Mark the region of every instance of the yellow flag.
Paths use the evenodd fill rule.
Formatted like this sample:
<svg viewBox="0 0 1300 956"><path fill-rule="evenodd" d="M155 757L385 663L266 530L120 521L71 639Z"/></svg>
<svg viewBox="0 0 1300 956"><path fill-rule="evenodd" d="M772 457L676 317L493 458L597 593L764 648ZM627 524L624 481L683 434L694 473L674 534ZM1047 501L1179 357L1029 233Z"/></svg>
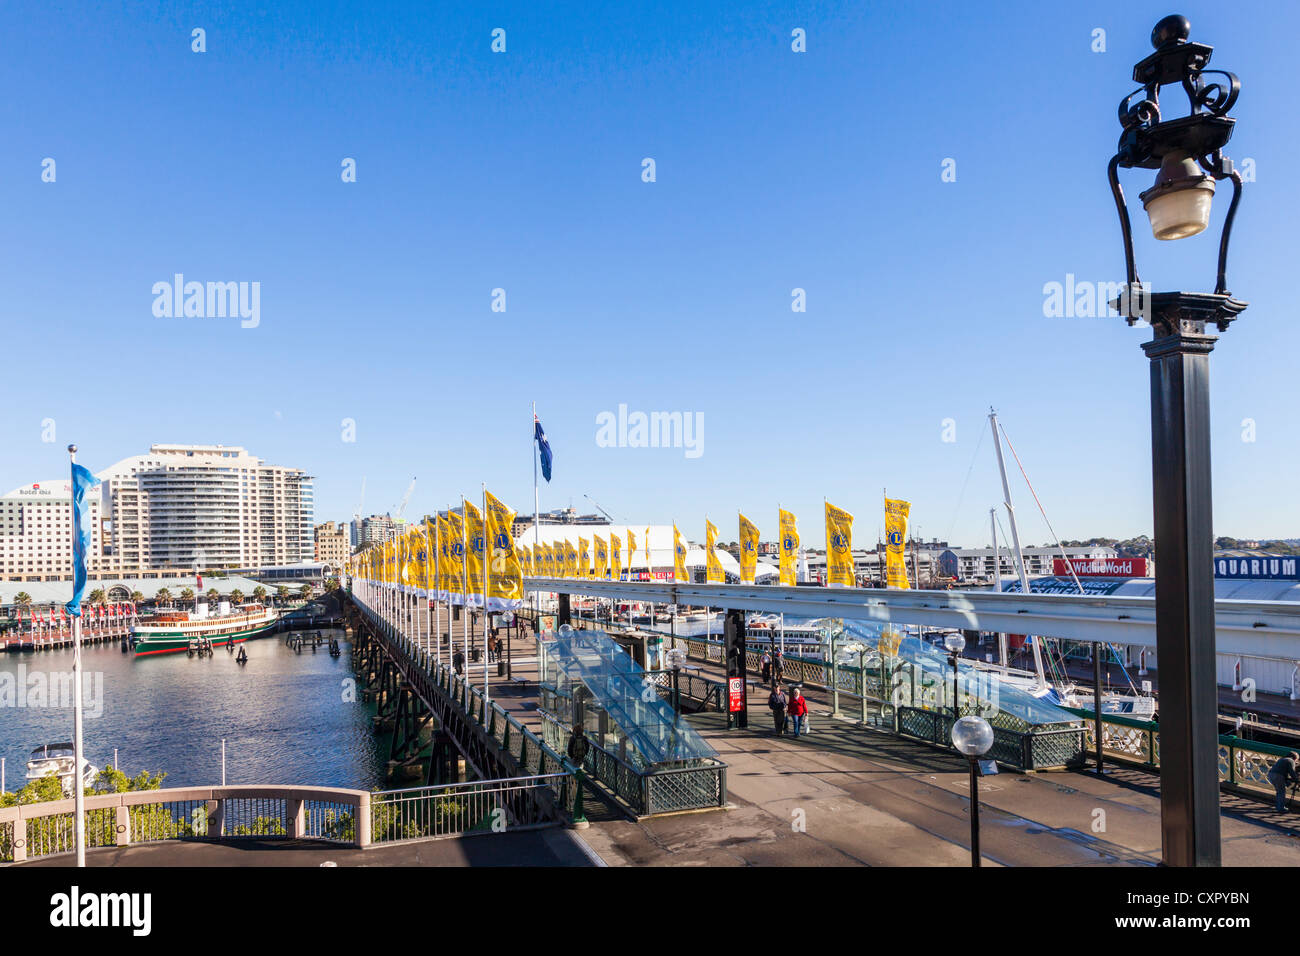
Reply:
<svg viewBox="0 0 1300 956"><path fill-rule="evenodd" d="M621 580L621 574L622 570L620 537L611 532L609 543L610 547L611 577L615 580Z"/></svg>
<svg viewBox="0 0 1300 956"><path fill-rule="evenodd" d="M686 568L686 548L681 539L679 532L674 522L673 528L674 548L674 580L684 582L689 580Z"/></svg>
<svg viewBox="0 0 1300 956"><path fill-rule="evenodd" d="M486 585L485 575L486 565L486 534L483 517L477 506L466 500L464 504L466 515L466 550L468 575L467 594L473 604L481 603ZM477 603L473 600L477 595Z"/></svg>
<svg viewBox="0 0 1300 956"><path fill-rule="evenodd" d="M716 526L706 519L706 543L705 547L706 563L706 583L725 583L725 577L723 569L715 551L717 532Z"/></svg>
<svg viewBox="0 0 1300 956"><path fill-rule="evenodd" d="M739 517L740 577L741 582L751 584L755 582L759 533L757 527L741 513Z"/></svg>
<svg viewBox="0 0 1300 956"><path fill-rule="evenodd" d="M578 554L577 549L567 538L565 541L565 554L566 574L568 577L575 578L579 576L578 569Z"/></svg>
<svg viewBox="0 0 1300 956"><path fill-rule="evenodd" d="M496 497L484 491L487 510L487 535L488 601L490 610L501 611L519 606L522 601L522 571L511 533L516 514Z"/></svg>
<svg viewBox="0 0 1300 956"><path fill-rule="evenodd" d="M798 559L800 559L800 530L794 522L794 514L784 509L776 509L776 522L780 525L781 541L780 557L781 567L781 583L792 589L798 582Z"/></svg>
<svg viewBox="0 0 1300 956"><path fill-rule="evenodd" d="M561 577L560 561L557 561L557 546L553 544L549 544L545 546L547 569L548 575L552 577Z"/></svg>
<svg viewBox="0 0 1300 956"><path fill-rule="evenodd" d="M910 587L906 566L906 549L907 527L910 511L910 503L900 499L889 499L885 498L886 561L887 587L906 589Z"/></svg>
<svg viewBox="0 0 1300 956"><path fill-rule="evenodd" d="M578 541L577 566L577 576L583 578L591 578L590 540L579 536Z"/></svg>
<svg viewBox="0 0 1300 956"><path fill-rule="evenodd" d="M457 603L464 603L464 595L466 587L465 574L464 520L460 514L451 513L447 514L447 525L448 589L450 593L458 596Z"/></svg>
<svg viewBox="0 0 1300 956"><path fill-rule="evenodd" d="M436 595L441 594L443 568L443 554L441 538L442 524L441 519L435 515L429 519L429 526L427 534L430 544L428 571L431 591Z"/></svg>
<svg viewBox="0 0 1300 956"><path fill-rule="evenodd" d="M629 528L626 533L627 539L627 551L628 559L627 561L629 573L629 581L631 578L631 567L635 559L637 547L634 534Z"/></svg>
<svg viewBox="0 0 1300 956"><path fill-rule="evenodd" d="M827 584L833 586L853 587L856 583L852 550L852 531L853 515L826 502L825 509L827 552Z"/></svg>
<svg viewBox="0 0 1300 956"><path fill-rule="evenodd" d="M646 526L644 538L645 558L647 573L652 571L650 543L650 528Z"/></svg>
<svg viewBox="0 0 1300 956"><path fill-rule="evenodd" d="M600 535L593 535L594 543L594 553L595 561L593 570L594 576L598 579L604 579L608 577L608 564L607 545L605 540Z"/></svg>

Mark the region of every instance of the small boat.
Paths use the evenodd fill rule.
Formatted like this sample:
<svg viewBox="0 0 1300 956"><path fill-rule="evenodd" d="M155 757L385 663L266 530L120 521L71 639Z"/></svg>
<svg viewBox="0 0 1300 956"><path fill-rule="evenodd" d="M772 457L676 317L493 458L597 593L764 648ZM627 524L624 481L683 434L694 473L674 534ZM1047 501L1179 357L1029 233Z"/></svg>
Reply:
<svg viewBox="0 0 1300 956"><path fill-rule="evenodd" d="M33 750L27 764L26 780L35 781L53 774L59 778L65 795L72 795L74 791L74 748L72 742L64 742L43 745ZM92 786L93 782L99 771L83 757L80 776L83 788Z"/></svg>

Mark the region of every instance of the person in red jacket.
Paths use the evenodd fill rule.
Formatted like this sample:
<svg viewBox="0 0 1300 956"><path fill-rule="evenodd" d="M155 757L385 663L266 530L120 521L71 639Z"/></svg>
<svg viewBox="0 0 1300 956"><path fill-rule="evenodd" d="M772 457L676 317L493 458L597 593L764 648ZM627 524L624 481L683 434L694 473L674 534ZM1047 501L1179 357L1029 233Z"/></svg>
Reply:
<svg viewBox="0 0 1300 956"><path fill-rule="evenodd" d="M800 688L796 686L792 691L788 705L788 714L793 727L793 735L796 739L800 736L808 710L807 702L801 692Z"/></svg>

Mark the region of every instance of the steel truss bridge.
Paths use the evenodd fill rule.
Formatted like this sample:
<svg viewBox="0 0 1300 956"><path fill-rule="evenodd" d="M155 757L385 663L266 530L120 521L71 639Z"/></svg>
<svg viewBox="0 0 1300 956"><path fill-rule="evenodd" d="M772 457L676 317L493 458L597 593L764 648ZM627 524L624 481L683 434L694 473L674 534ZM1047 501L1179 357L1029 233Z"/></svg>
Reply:
<svg viewBox="0 0 1300 956"><path fill-rule="evenodd" d="M746 610L811 618L837 617L883 624L905 624L1053 637L1089 642L1156 646L1155 598L1087 595L1058 595L985 592L772 586L525 577L524 592L559 593L644 602ZM1217 653L1300 661L1300 604L1222 599L1215 601Z"/></svg>

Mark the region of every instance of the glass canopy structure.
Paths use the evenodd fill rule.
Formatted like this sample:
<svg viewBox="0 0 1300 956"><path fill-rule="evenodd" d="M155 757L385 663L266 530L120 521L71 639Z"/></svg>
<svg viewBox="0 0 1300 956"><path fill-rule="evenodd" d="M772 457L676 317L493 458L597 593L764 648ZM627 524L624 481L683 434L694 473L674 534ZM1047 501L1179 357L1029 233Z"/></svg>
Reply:
<svg viewBox="0 0 1300 956"><path fill-rule="evenodd" d="M655 766L716 758L715 750L660 697L658 686L622 647L601 630L575 630L564 625L553 639L540 644L547 659L542 708L567 727L580 721L590 741L638 770Z"/></svg>

